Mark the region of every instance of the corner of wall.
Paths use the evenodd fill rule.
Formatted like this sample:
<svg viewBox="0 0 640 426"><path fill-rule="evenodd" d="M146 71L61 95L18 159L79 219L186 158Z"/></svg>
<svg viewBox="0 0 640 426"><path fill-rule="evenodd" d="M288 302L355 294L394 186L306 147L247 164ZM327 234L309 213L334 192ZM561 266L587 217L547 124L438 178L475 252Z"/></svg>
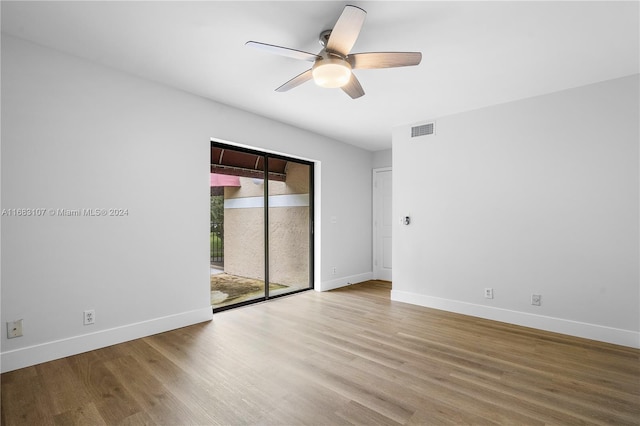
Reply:
<svg viewBox="0 0 640 426"><path fill-rule="evenodd" d="M517 325L604 342L640 349L640 333L616 328L552 317L464 302L397 290L391 290L391 300L441 310Z"/></svg>
<svg viewBox="0 0 640 426"><path fill-rule="evenodd" d="M144 337L212 320L213 312L211 306L200 309L114 328L44 343L0 353L0 366L2 373L74 355Z"/></svg>
<svg viewBox="0 0 640 426"><path fill-rule="evenodd" d="M373 279L373 272L366 272L368 273L363 273L335 279L327 281L323 281L320 285L319 291L327 291L366 281Z"/></svg>

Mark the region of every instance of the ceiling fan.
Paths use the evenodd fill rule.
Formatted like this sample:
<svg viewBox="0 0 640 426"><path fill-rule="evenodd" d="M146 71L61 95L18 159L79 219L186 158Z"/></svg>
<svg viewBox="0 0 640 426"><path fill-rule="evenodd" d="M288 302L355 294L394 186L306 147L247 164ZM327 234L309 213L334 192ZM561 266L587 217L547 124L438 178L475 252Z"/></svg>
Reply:
<svg viewBox="0 0 640 426"><path fill-rule="evenodd" d="M419 52L390 52L350 53L360 32L366 16L366 11L353 5L346 5L332 30L325 30L320 34L319 41L323 48L318 54L314 54L299 50L253 41L248 41L246 45L264 51L314 63L312 67L288 81L276 89L277 92L284 92L294 88L312 79L320 86L330 88L340 88L354 100L364 95L364 90L351 70L358 69L376 69L419 65L423 55Z"/></svg>

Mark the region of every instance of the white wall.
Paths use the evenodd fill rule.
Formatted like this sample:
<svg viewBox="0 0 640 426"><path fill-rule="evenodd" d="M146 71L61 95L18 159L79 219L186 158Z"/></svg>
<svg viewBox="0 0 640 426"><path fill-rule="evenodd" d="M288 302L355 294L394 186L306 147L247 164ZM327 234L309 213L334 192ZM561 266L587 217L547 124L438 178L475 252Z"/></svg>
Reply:
<svg viewBox="0 0 640 426"><path fill-rule="evenodd" d="M392 149L387 149L389 150L385 150L377 151L373 152L373 163L372 168L379 168L392 167Z"/></svg>
<svg viewBox="0 0 640 426"><path fill-rule="evenodd" d="M316 289L328 289L371 276L371 152L200 98L16 39L2 35L2 209L35 208L51 209L126 208L127 217L57 217L46 212L43 217L2 217L1 307L2 331L2 372L9 370L210 319L208 209L209 150L212 137L318 161L320 206L316 219L319 242ZM24 319L24 337L7 340L5 321ZM82 312L86 309L96 310L96 325L82 326ZM330 274L334 265L338 274Z"/></svg>
<svg viewBox="0 0 640 426"><path fill-rule="evenodd" d="M395 225L393 247L394 278L392 299L640 348L639 235L639 148L639 77L633 76L437 119L435 135L410 139L410 125L397 127L393 133L394 216L411 215L411 226ZM542 305L538 307L530 304L531 293L542 294ZM494 288L495 299L483 298L484 287Z"/></svg>

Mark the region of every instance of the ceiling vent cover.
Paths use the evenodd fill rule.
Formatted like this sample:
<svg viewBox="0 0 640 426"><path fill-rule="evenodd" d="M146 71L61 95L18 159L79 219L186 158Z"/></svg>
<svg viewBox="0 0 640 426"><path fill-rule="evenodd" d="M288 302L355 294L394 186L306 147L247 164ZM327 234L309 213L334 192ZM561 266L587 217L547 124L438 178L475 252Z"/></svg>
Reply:
<svg viewBox="0 0 640 426"><path fill-rule="evenodd" d="M433 135L435 132L435 122L432 122L428 123L412 127L411 130L411 138L415 137L429 135Z"/></svg>

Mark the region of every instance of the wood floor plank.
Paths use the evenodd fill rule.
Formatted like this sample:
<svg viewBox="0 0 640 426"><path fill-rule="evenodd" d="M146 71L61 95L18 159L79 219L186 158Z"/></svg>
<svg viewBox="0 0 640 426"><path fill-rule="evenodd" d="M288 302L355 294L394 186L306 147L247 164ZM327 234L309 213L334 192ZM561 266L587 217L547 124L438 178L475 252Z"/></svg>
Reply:
<svg viewBox="0 0 640 426"><path fill-rule="evenodd" d="M337 412L338 415L346 420L349 424L366 426L369 425L373 426L376 425L399 425L406 424L406 422L400 423L394 421L361 404L354 401L350 401L347 406L344 407Z"/></svg>
<svg viewBox="0 0 640 426"><path fill-rule="evenodd" d="M67 425L94 425L98 426L107 424L102 417L94 403L90 403L54 416L54 424L62 426Z"/></svg>
<svg viewBox="0 0 640 426"><path fill-rule="evenodd" d="M50 390L46 393L51 401L51 405L54 415L78 408L91 402L90 398L82 389L83 385L81 380L77 376L73 374L68 359L60 359L48 363L45 368L42 364L37 366L36 368L45 388Z"/></svg>
<svg viewBox="0 0 640 426"><path fill-rule="evenodd" d="M197 424L211 423L212 419L206 416L197 417L171 393L170 389L166 387L152 375L139 363L131 356L118 358L105 364L106 368L120 381L126 390L146 413L157 423L178 424L185 418L190 418Z"/></svg>
<svg viewBox="0 0 640 426"><path fill-rule="evenodd" d="M390 282L371 281L323 293L307 292L216 314L212 321L3 374L1 378L1 425L77 424L82 425L194 424L205 425L370 425L549 424L640 425L640 350L390 301Z"/></svg>
<svg viewBox="0 0 640 426"><path fill-rule="evenodd" d="M53 424L54 408L49 397L47 388L39 376L23 375L20 374L21 370L9 373L4 373L13 377L5 383L3 379L1 392L2 404L0 410L2 414L2 425L30 425ZM20 379L14 378L21 375Z"/></svg>

